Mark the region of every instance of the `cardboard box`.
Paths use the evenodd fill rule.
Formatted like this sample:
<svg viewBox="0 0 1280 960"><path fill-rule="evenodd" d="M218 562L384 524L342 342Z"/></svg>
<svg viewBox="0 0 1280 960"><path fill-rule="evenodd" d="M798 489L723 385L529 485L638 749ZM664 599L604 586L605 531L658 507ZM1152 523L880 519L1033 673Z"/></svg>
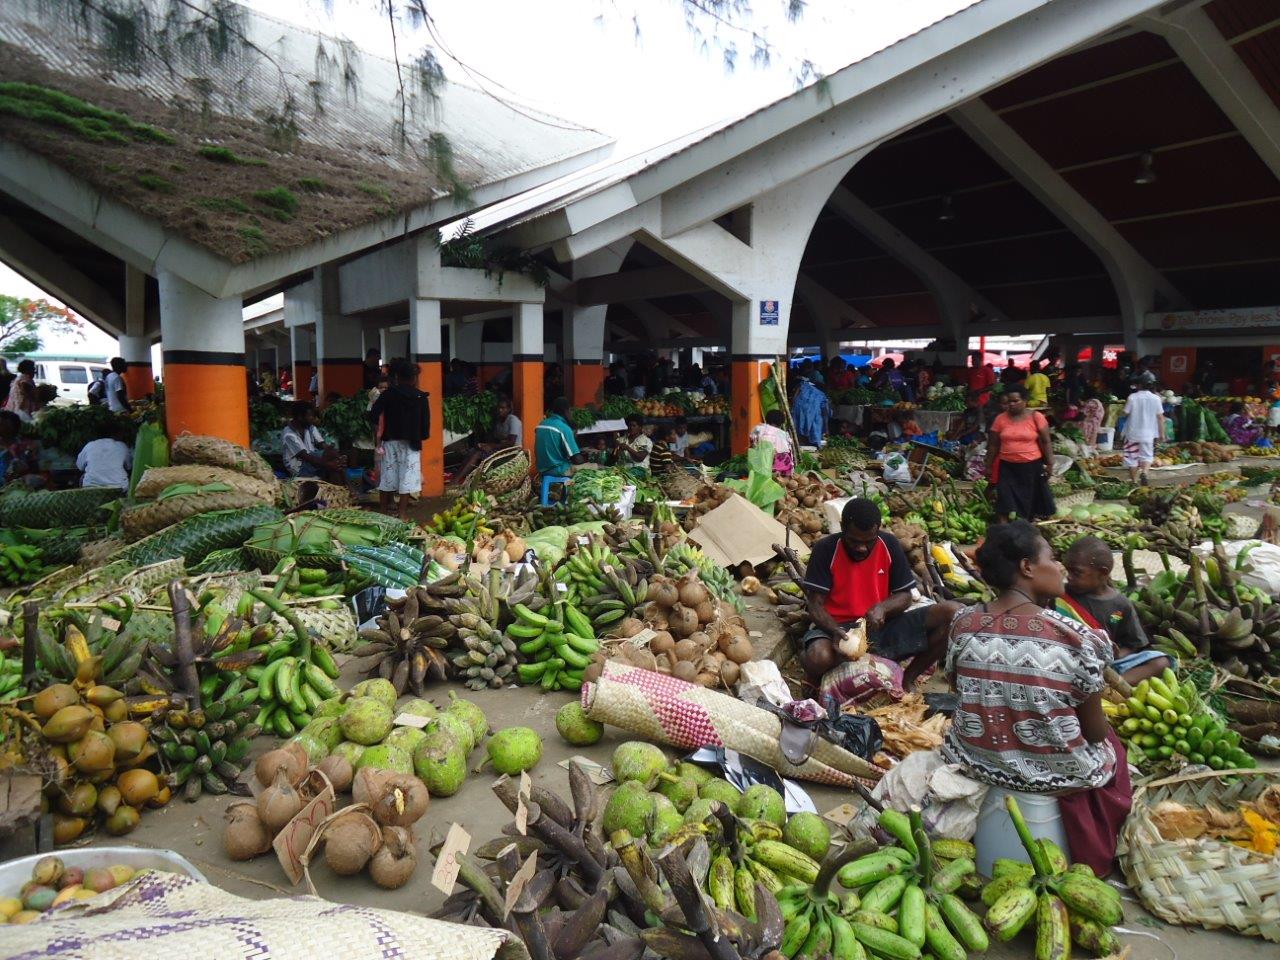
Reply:
<svg viewBox="0 0 1280 960"><path fill-rule="evenodd" d="M715 564L726 567L735 566L745 561L755 565L775 556L772 544L787 544L788 528L738 494L734 494L720 506L702 516L698 524L688 535ZM797 549L806 549L798 536L792 536L791 543Z"/></svg>

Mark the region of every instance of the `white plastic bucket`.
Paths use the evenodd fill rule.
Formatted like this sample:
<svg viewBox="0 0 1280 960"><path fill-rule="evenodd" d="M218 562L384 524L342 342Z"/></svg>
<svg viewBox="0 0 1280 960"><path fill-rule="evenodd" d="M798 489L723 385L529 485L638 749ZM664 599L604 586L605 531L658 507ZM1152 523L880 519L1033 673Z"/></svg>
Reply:
<svg viewBox="0 0 1280 960"><path fill-rule="evenodd" d="M1014 796L1033 838L1053 840L1070 859L1070 848L1062 822L1057 799L1052 796L1008 791L1003 788L991 786L980 809L974 840L977 851L977 869L982 876L991 876L992 863L999 858L1027 861L1028 857L1005 808L1005 796Z"/></svg>
<svg viewBox="0 0 1280 960"><path fill-rule="evenodd" d="M1111 427L1100 427L1097 433L1095 446L1098 451L1112 451L1114 443L1115 429Z"/></svg>

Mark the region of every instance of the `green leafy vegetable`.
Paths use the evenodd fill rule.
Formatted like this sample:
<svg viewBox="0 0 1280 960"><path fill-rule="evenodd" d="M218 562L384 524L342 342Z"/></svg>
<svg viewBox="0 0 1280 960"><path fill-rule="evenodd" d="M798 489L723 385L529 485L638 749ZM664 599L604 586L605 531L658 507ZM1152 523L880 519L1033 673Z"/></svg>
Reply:
<svg viewBox="0 0 1280 960"><path fill-rule="evenodd" d="M331 438L338 447L351 447L356 440L372 441L373 437L372 425L368 416L368 392L361 390L353 396L335 401L325 408L320 417L320 427Z"/></svg>

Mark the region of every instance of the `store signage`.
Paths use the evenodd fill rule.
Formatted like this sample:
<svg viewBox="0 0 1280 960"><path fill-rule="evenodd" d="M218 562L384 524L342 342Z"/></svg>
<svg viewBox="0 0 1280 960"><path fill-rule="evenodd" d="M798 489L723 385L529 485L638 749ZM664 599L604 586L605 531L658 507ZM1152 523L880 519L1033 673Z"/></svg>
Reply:
<svg viewBox="0 0 1280 960"><path fill-rule="evenodd" d="M1204 310L1147 314L1145 328L1147 333L1168 332L1206 331L1233 329L1244 329L1280 326L1280 306L1214 310Z"/></svg>
<svg viewBox="0 0 1280 960"><path fill-rule="evenodd" d="M760 304L759 325L764 326L778 326L780 313L779 308L779 302L774 300L762 300Z"/></svg>
<svg viewBox="0 0 1280 960"><path fill-rule="evenodd" d="M1171 373L1178 374L1184 374L1188 372L1189 366L1189 359L1187 355L1179 353L1171 355L1169 359L1169 368Z"/></svg>

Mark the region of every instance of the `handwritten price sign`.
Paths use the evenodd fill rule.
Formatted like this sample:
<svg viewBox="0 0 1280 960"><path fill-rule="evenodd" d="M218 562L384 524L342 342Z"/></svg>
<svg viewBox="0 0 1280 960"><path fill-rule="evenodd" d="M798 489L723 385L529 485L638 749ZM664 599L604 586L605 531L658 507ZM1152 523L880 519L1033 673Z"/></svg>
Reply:
<svg viewBox="0 0 1280 960"><path fill-rule="evenodd" d="M431 879L431 884L447 896L452 894L460 868L459 857L467 852L471 838L468 832L457 823L453 823L450 828L439 854Z"/></svg>

